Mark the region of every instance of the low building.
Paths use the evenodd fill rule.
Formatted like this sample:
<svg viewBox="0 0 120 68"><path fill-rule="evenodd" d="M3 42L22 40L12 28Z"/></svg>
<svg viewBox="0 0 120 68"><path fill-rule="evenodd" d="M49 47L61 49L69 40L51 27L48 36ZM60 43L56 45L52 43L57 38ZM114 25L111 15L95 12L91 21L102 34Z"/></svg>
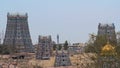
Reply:
<svg viewBox="0 0 120 68"><path fill-rule="evenodd" d="M84 44L82 43L76 43L74 44L70 46L69 46L68 50L70 55L72 55L82 53L84 52Z"/></svg>

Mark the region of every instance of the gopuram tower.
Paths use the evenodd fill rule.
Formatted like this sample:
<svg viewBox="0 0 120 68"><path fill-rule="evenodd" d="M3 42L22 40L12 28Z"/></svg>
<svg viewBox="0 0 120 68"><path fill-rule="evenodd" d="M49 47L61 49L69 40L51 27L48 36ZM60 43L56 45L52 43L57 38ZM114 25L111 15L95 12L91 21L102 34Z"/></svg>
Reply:
<svg viewBox="0 0 120 68"><path fill-rule="evenodd" d="M11 50L12 52L14 49L14 52L34 52L33 46L32 43L30 34L29 30L28 21L28 17L27 13L25 14L12 14L8 13L7 16L7 22L5 36L3 43L4 45L8 45L8 46Z"/></svg>

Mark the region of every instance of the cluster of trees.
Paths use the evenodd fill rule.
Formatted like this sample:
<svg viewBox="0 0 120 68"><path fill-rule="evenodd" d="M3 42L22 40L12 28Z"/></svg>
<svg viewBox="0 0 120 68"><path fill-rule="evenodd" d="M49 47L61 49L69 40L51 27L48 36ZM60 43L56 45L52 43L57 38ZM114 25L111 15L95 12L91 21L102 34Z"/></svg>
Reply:
<svg viewBox="0 0 120 68"><path fill-rule="evenodd" d="M109 41L109 43L117 48L117 42L113 40L115 39L112 40L108 40L107 36L105 35L102 35L98 36L94 36L97 38L95 40L91 40L94 42L88 42L86 47L85 48L85 52L87 52L98 53L99 54L100 53L103 46L106 45L107 42ZM120 49L119 49L120 47L119 45L119 48L115 50L119 50L119 51L120 53Z"/></svg>
<svg viewBox="0 0 120 68"><path fill-rule="evenodd" d="M117 58L120 59L120 32L119 34L119 38L116 39L116 42L115 39L108 40L107 36L106 35L96 36L94 37L97 38L91 41L93 42L90 41L88 42L86 47L85 48L85 52L90 53L96 53L96 57L98 57L101 52L102 47L105 45L107 45L105 44L109 41L110 44L115 47L116 52L117 54ZM95 62L94 66L95 64L98 68L99 63L97 62ZM96 61L98 59L93 57L91 59ZM116 35L118 36L118 34Z"/></svg>
<svg viewBox="0 0 120 68"><path fill-rule="evenodd" d="M53 50L56 50L57 47L59 51L60 50L62 49L62 45L60 44L54 44L53 46Z"/></svg>
<svg viewBox="0 0 120 68"><path fill-rule="evenodd" d="M10 54L10 49L8 45L2 45L1 43L0 48L0 54Z"/></svg>
<svg viewBox="0 0 120 68"><path fill-rule="evenodd" d="M68 48L68 43L69 42L65 41L64 45L60 44L54 44L53 46L53 50L56 50L57 46L59 51L60 50L61 50L63 46L64 50L67 50Z"/></svg>

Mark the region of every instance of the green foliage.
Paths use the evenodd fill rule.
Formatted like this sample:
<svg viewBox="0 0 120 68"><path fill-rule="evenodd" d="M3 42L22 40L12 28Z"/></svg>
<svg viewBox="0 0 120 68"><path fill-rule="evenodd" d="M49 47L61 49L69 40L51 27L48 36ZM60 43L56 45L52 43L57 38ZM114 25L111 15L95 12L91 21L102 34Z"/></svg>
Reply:
<svg viewBox="0 0 120 68"><path fill-rule="evenodd" d="M64 46L64 50L67 50L68 48L68 43L69 42L65 41Z"/></svg>
<svg viewBox="0 0 120 68"><path fill-rule="evenodd" d="M62 45L60 44L54 44L53 46L53 50L56 50L57 47L59 51L60 49L61 51Z"/></svg>
<svg viewBox="0 0 120 68"><path fill-rule="evenodd" d="M8 46L9 45L0 45L0 54L10 54L10 50Z"/></svg>
<svg viewBox="0 0 120 68"><path fill-rule="evenodd" d="M58 50L61 50L62 46L62 45L59 44L58 46Z"/></svg>
<svg viewBox="0 0 120 68"><path fill-rule="evenodd" d="M107 36L105 35L100 35L102 36L97 36L95 41L94 44L95 53L100 53L101 50L104 45L106 45L106 44L108 40L107 41Z"/></svg>
<svg viewBox="0 0 120 68"><path fill-rule="evenodd" d="M94 45L89 44L89 46L88 44L85 48L85 52L88 53L94 53L95 51Z"/></svg>
<svg viewBox="0 0 120 68"><path fill-rule="evenodd" d="M117 54L120 60L120 46L118 44L115 49L116 49Z"/></svg>
<svg viewBox="0 0 120 68"><path fill-rule="evenodd" d="M53 45L53 50L56 50L56 44Z"/></svg>
<svg viewBox="0 0 120 68"><path fill-rule="evenodd" d="M88 43L88 44L85 48L85 52L87 52L98 53L99 54L101 50L101 49L107 42L107 36L106 35L102 35L100 36L96 36L96 41L95 39L94 43Z"/></svg>

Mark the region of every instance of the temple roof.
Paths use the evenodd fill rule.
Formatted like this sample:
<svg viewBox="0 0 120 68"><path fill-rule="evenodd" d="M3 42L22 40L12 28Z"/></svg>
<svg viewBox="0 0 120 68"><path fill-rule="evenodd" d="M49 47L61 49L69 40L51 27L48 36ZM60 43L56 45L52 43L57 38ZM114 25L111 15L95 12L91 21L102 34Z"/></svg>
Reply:
<svg viewBox="0 0 120 68"><path fill-rule="evenodd" d="M110 45L108 41L107 43L102 49L102 51L110 51L114 50L114 48L111 44Z"/></svg>
<svg viewBox="0 0 120 68"><path fill-rule="evenodd" d="M107 44L102 48L101 55L116 55L115 48L116 47L112 46L108 41Z"/></svg>

